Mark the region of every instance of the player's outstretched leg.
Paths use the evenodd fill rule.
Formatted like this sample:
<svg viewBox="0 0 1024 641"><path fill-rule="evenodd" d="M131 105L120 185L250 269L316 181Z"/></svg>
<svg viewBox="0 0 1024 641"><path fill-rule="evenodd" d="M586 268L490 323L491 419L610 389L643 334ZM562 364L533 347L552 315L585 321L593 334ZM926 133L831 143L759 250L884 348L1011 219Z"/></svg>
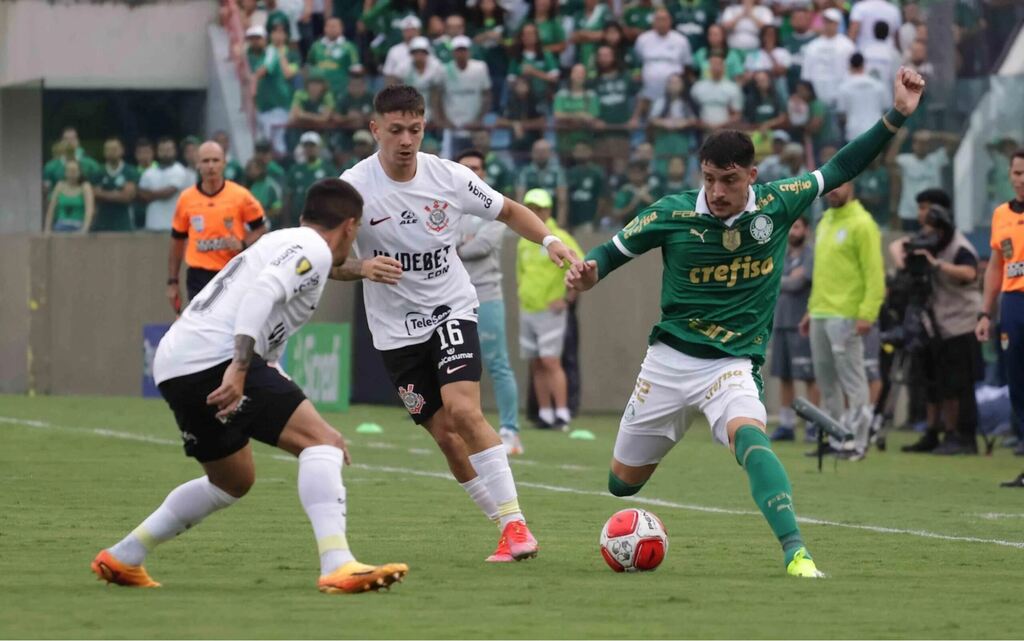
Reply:
<svg viewBox="0 0 1024 641"><path fill-rule="evenodd" d="M443 404L454 429L462 438L470 452L468 460L485 485L490 496L497 506L500 526L510 554L516 560L536 557L538 550L537 541L530 531L519 505L516 487L506 451L498 435L487 422L480 408L479 382L459 381L446 384L441 389Z"/></svg>
<svg viewBox="0 0 1024 641"><path fill-rule="evenodd" d="M355 593L384 589L401 580L408 573L408 565L401 563L391 563L377 566L367 565L356 561L350 550L346 536L346 491L342 481L342 466L348 459L345 443L341 435L320 416L309 400L304 400L290 417L277 443L278 447L299 457L298 490L301 503L312 525L320 557L320 577L317 584L319 591L329 593Z"/></svg>
<svg viewBox="0 0 1024 641"><path fill-rule="evenodd" d="M734 448L736 459L748 475L752 496L783 548L787 572L796 577L818 578L826 576L818 571L802 539L796 519L790 482L783 466L771 448L771 443L764 431L764 424L754 419L737 418L730 421L727 425L729 439Z"/></svg>
<svg viewBox="0 0 1024 641"><path fill-rule="evenodd" d="M211 513L230 506L247 493L254 481L254 469L251 446L247 445L240 450L219 460L202 463L207 475L187 482L172 490L159 508L117 544L100 552L91 564L92 571L107 582L131 587L159 587L159 583L153 580L142 565L148 553L156 546L175 537L198 523Z"/></svg>

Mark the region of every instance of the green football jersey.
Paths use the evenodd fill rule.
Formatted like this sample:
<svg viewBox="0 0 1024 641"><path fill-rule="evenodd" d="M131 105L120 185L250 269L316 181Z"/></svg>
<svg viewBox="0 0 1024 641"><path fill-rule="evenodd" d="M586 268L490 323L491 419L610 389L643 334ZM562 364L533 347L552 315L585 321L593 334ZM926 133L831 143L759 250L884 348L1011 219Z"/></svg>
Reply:
<svg viewBox="0 0 1024 641"><path fill-rule="evenodd" d="M650 335L650 342L660 341L682 352L699 358L748 357L757 365L763 364L784 265L789 227L820 193L817 175L809 173L799 177L751 187L747 209L728 224L711 215L702 191L689 191L663 198L644 210L613 238L612 244L624 261L656 248L661 248L663 268L661 304L661 319ZM600 273L605 275L610 267L607 259L598 258Z"/></svg>

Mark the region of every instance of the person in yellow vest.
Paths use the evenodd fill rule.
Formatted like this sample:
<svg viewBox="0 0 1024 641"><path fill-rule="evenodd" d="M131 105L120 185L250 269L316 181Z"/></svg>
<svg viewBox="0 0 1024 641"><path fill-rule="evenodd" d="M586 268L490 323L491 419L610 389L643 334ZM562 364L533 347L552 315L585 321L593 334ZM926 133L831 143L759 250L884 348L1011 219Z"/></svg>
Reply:
<svg viewBox="0 0 1024 641"><path fill-rule="evenodd" d="M575 297L575 291L567 291L564 281L564 270L553 264L545 252L535 244L521 240L517 247L517 277L520 306L520 348L522 358L529 360L530 371L538 404L540 421L546 427L567 430L571 417L568 407L567 380L561 361L569 305ZM551 216L553 199L546 190L537 188L526 192L522 203L535 212L555 236L578 255L584 255L579 245Z"/></svg>

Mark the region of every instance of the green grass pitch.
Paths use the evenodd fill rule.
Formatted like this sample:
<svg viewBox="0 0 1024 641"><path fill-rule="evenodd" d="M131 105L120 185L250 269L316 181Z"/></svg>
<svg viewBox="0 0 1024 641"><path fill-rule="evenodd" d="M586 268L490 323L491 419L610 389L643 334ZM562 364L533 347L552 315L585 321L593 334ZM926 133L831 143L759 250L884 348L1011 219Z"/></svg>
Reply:
<svg viewBox="0 0 1024 641"><path fill-rule="evenodd" d="M1020 582L1024 565L1024 491L999 489L997 483L1018 473L1024 462L1000 450L995 456L948 459L888 452L819 472L800 443L776 447L792 478L797 509L805 538L827 580L813 581L785 577L778 545L750 500L745 476L725 449L712 443L706 427L696 424L640 495L647 503L616 499L604 493L617 417L582 417L577 425L595 431L597 441L574 441L559 433L524 432L526 454L512 466L520 485L520 501L542 548L538 559L510 565L485 565L498 535L452 479L429 437L396 409L361 407L327 418L350 438L354 465L344 472L349 499L349 539L358 558L368 562L403 561L412 567L406 581L387 593L339 596L318 594L315 542L295 492L296 463L257 444L257 484L244 500L155 551L146 564L163 589L137 590L103 586L87 569L91 558L141 521L176 484L197 476L198 465L183 456L171 414L161 401L109 398L0 398L0 638L659 638L682 637L755 638L1001 638L1019 636ZM596 547L600 528L611 513L632 504L652 510L666 523L671 543L666 562L654 573L618 575L606 568ZM384 425L382 435L355 435L353 426L368 419ZM895 435L893 449L910 436Z"/></svg>

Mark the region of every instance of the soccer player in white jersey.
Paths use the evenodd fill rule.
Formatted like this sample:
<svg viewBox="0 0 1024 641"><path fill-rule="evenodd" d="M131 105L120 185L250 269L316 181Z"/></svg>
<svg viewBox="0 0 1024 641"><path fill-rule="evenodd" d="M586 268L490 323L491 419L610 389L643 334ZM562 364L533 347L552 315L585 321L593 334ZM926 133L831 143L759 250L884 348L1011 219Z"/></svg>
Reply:
<svg viewBox="0 0 1024 641"><path fill-rule="evenodd" d="M504 222L518 234L545 247L551 260L564 267L579 260L527 207L503 197L463 165L419 152L424 130L424 100L410 85L393 85L376 94L370 128L381 149L342 174L363 195L368 221L360 230L355 243L356 255L333 273L339 279L367 279L363 289L368 323L391 379L412 419L430 432L447 459L451 472L487 516L499 522L501 533L498 548L488 561L504 562L536 556L538 546L523 517L506 451L497 433L484 418L480 405L481 356L477 325L478 296L456 252L461 216L468 215Z"/></svg>
<svg viewBox="0 0 1024 641"><path fill-rule="evenodd" d="M350 459L343 437L322 418L299 388L268 362L276 360L288 337L308 321L318 304L333 266L344 263L359 228L363 199L352 186L334 177L313 184L306 196L300 227L271 232L231 260L197 296L160 342L154 361L154 379L176 418L187 456L197 459L206 474L176 487L160 507L116 545L101 551L92 562L92 571L108 582L133 587L159 587L142 565L147 554L157 545L177 536L215 511L231 506L251 489L255 474L250 437L298 456L298 488L300 500L312 524L320 554L321 572L317 587L324 592L360 592L388 587L408 572L406 564L366 565L355 561L346 539L346 492L341 479L342 464Z"/></svg>

